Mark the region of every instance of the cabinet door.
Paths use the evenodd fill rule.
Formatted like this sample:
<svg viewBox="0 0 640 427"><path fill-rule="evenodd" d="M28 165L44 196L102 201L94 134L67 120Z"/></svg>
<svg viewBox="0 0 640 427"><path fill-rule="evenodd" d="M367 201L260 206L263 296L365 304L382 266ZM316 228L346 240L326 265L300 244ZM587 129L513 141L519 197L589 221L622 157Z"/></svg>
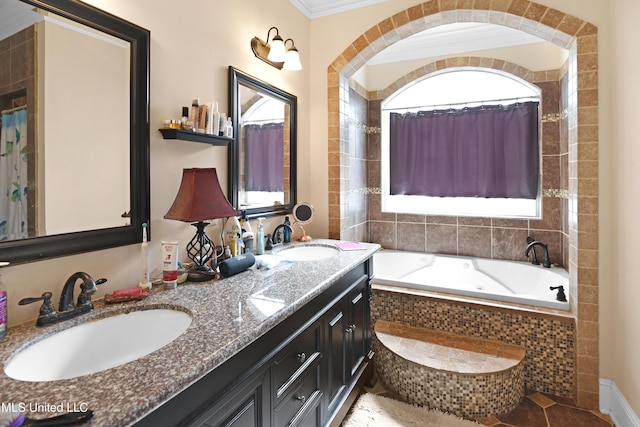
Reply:
<svg viewBox="0 0 640 427"><path fill-rule="evenodd" d="M348 378L354 375L362 362L369 352L370 343L369 336L369 299L368 276L364 275L357 282L356 288L348 295L348 325L346 329L347 333L347 358Z"/></svg>
<svg viewBox="0 0 640 427"><path fill-rule="evenodd" d="M264 370L247 379L217 401L201 416L189 426L215 427L268 427L270 423L269 386L269 377Z"/></svg>
<svg viewBox="0 0 640 427"><path fill-rule="evenodd" d="M333 413L340 401L341 392L346 385L346 352L347 344L346 340L347 320L347 315L345 303L341 302L328 311L326 319L326 356L327 361L326 374L326 391L328 402L328 413Z"/></svg>

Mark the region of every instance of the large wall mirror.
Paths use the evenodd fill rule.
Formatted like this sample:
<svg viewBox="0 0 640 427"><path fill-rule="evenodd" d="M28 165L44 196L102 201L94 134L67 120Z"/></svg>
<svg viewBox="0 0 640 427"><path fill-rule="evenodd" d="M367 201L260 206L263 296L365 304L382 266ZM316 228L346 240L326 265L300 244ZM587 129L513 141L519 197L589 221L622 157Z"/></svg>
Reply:
<svg viewBox="0 0 640 427"><path fill-rule="evenodd" d="M0 105L2 130L0 148L0 261L24 262L141 242L142 224L149 220L149 31L77 0L0 0Z"/></svg>
<svg viewBox="0 0 640 427"><path fill-rule="evenodd" d="M244 210L249 217L268 216L290 213L296 202L296 134L297 97L233 68L229 66L229 101L231 118L236 127L235 132L236 137L229 150L229 200L239 212Z"/></svg>

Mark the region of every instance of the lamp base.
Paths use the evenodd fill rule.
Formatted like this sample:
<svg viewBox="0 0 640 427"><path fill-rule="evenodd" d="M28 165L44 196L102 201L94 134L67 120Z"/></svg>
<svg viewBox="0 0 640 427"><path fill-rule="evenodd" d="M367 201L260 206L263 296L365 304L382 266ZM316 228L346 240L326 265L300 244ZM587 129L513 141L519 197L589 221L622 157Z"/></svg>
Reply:
<svg viewBox="0 0 640 427"><path fill-rule="evenodd" d="M219 277L218 273L214 270L210 269L208 266L204 265L202 266L194 266L192 270L189 271L187 280L194 282L201 282L215 279Z"/></svg>

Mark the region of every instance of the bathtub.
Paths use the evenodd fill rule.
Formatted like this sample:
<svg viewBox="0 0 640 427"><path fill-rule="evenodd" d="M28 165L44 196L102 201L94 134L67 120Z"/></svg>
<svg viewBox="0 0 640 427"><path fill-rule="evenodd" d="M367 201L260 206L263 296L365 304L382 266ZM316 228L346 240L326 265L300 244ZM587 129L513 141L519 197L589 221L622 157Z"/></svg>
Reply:
<svg viewBox="0 0 640 427"><path fill-rule="evenodd" d="M548 268L524 262L509 261L459 256L439 255L423 253L388 250L382 250L373 255L373 283L378 284L453 294L562 310L569 310L569 276L566 270L556 267ZM563 286L568 302L561 302L556 300L557 291L549 287Z"/></svg>

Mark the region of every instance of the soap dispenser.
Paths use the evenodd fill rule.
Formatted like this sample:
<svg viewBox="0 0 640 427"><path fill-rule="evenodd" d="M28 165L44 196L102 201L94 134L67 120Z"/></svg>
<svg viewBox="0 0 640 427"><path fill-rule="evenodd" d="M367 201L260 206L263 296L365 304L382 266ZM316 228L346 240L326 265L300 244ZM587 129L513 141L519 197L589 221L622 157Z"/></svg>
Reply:
<svg viewBox="0 0 640 427"><path fill-rule="evenodd" d="M258 223L256 239L256 246L255 251L256 255L260 255L264 254L265 244L265 238L263 220L266 218L260 217L262 218L258 218Z"/></svg>

